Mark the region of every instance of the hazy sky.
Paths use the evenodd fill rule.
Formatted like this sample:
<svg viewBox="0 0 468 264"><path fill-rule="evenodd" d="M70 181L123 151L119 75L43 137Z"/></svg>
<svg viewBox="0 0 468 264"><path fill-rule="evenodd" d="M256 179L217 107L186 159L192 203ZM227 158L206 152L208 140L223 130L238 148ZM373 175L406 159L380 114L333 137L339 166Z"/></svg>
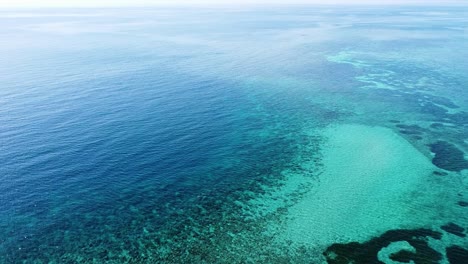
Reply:
<svg viewBox="0 0 468 264"><path fill-rule="evenodd" d="M243 4L297 4L420 4L424 5L433 4L461 4L466 5L468 4L468 0L386 0L315 0L191 0L193 1L187 0L0 0L0 7L88 7L111 6L142 6L168 4L172 5L177 4L232 4L236 5Z"/></svg>

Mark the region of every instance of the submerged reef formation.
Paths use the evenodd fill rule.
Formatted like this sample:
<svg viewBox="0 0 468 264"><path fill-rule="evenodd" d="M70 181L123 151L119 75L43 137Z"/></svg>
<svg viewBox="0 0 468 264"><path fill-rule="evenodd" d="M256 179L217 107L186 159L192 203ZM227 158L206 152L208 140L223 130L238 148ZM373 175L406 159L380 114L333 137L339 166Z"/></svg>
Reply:
<svg viewBox="0 0 468 264"><path fill-rule="evenodd" d="M450 264L462 264L467 263L468 257L468 250L456 245L454 245L447 248L446 251L447 258Z"/></svg>
<svg viewBox="0 0 468 264"><path fill-rule="evenodd" d="M432 161L433 164L442 169L453 171L459 171L464 169L468 169L468 161L465 160L463 151L462 151L452 144L445 141L439 141L430 145L430 149L435 155Z"/></svg>
<svg viewBox="0 0 468 264"><path fill-rule="evenodd" d="M359 92L369 99L386 103L389 110L398 108L398 112L380 111L380 116L373 121L380 122L378 118L383 117L388 121L386 126L391 128L423 153L428 154L430 150L434 155L432 159L432 177L420 182L419 186L412 195L417 199L424 195L433 195L432 200L448 198L447 203L436 206L432 203L423 201L420 206L416 206L416 201L408 200L408 203L422 211L440 210L442 207L446 210L424 220L419 223L415 222L403 226L399 220L400 225L382 230L369 237L361 239L355 238L335 242L322 252L329 264L342 263L413 263L417 264L434 263L468 263L468 249L466 237L466 212L464 207L468 207L468 202L465 198L466 172L468 168L467 144L468 132L468 112L463 100L465 95L463 88L451 91L444 89L458 87L459 83L450 81L456 76L453 71L437 72L424 65L397 64L387 55L344 51L337 56L328 59L332 62L346 64L355 70L355 80L361 83ZM362 116L371 116L362 106L358 121L362 124ZM461 188L449 194L451 186ZM418 72L432 72L422 77ZM424 226L430 229L416 229ZM363 221L355 221L356 226ZM418 218L411 215L411 220ZM385 224L390 221L385 217ZM437 225L441 229L434 229ZM427 183L427 187L421 188ZM407 229L395 229L404 227Z"/></svg>
<svg viewBox="0 0 468 264"><path fill-rule="evenodd" d="M362 263L384 263L378 258L379 251L395 242L405 241L416 250L403 249L390 255L390 258L395 261L407 262L412 261L417 264L425 264L438 263L442 258L442 254L431 248L428 244L427 238L430 237L437 240L441 239L442 233L428 229L417 229L413 230L401 229L387 231L387 232L364 243L353 242L344 244L333 244L327 248L323 254L326 258L328 263L333 264Z"/></svg>
<svg viewBox="0 0 468 264"><path fill-rule="evenodd" d="M454 223L451 222L445 225L441 226L441 229L447 232L455 235L461 237L465 237L464 230L466 230L462 227Z"/></svg>

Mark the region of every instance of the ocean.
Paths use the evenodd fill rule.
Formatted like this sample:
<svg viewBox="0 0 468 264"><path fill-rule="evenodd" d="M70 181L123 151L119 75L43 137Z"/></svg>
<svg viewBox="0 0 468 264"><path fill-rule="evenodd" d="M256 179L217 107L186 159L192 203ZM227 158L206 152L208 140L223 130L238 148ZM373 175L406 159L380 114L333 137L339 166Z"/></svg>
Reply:
<svg viewBox="0 0 468 264"><path fill-rule="evenodd" d="M468 107L468 7L270 6L203 7L108 8L104 9L1 9L0 19L0 263L409 263L465 263L468 253Z"/></svg>

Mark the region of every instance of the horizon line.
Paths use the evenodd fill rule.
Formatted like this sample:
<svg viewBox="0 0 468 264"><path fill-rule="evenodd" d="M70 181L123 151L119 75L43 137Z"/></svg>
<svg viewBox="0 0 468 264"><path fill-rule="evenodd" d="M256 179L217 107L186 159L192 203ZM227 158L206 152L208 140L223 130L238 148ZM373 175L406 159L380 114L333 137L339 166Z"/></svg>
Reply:
<svg viewBox="0 0 468 264"><path fill-rule="evenodd" d="M468 1L463 3L458 2L442 3L421 3L423 2L415 3L403 3L399 2L379 3L328 3L330 4L314 3L243 3L171 3L135 4L114 4L88 5L46 5L38 6L40 5L27 6L23 5L13 6L0 6L0 9L30 9L53 8L81 8L85 9L104 8L137 8L168 7L240 7L244 6L248 7L263 6L317 6L338 7L359 6L380 7L389 6L396 7L394 6L409 7L413 6L418 7L424 6L433 7L449 7L468 6Z"/></svg>

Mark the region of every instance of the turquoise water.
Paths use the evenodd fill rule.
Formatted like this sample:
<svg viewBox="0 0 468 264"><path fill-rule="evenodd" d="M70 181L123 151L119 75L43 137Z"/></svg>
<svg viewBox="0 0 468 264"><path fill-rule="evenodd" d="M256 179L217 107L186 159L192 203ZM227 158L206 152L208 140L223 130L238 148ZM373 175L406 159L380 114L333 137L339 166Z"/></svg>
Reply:
<svg viewBox="0 0 468 264"><path fill-rule="evenodd" d="M463 263L467 259L468 197L468 61L468 9L457 7L263 7L211 8L0 10L0 139L0 263L349 263L410 263Z"/></svg>

